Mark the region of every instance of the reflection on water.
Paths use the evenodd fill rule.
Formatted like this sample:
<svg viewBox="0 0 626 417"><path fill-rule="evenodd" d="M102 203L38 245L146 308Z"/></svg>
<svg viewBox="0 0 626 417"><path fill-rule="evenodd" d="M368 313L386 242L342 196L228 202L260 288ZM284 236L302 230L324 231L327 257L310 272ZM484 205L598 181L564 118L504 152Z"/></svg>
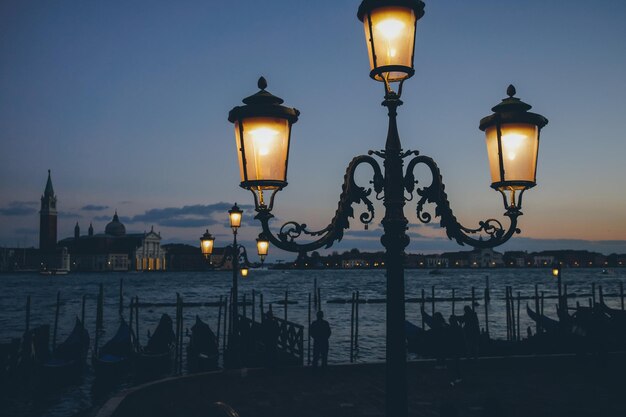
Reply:
<svg viewBox="0 0 626 417"><path fill-rule="evenodd" d="M53 325L57 291L62 292L57 342L62 341L72 329L75 316L80 316L82 295L86 296L86 324L93 342L98 286L103 283L105 296L104 313L105 332L100 341L107 341L117 329L120 278L124 280L123 292L125 306L136 295L141 302L174 303L177 291L186 302L214 302L229 293L232 276L230 272L164 273L134 273L72 274L65 276L42 276L34 274L0 275L0 342L20 336L24 329L26 296L31 295L31 327L41 324ZM288 306L288 319L306 326L308 313L308 295L312 290L315 277L321 290L322 306L333 331L329 356L329 363L344 363L349 361L351 304L326 304L331 299L349 299L353 291L359 291L362 299L380 299L385 297L385 276L383 270L251 271L248 277L239 281L240 294L250 300L252 292L263 293L265 305L272 303L275 316L283 318L284 308L276 302L284 298L285 290L289 291L289 299L298 302ZM482 299L487 275L490 283L491 302L488 306L489 328L492 336L504 338L506 333L504 292L507 285L513 287L514 294L533 295L535 283L546 296L556 294L556 282L549 269L450 270L438 275L429 275L427 270L408 270L405 277L407 298L420 298L423 288L429 297L434 284L436 297L451 297L453 288L457 297L469 297L473 286L479 299L477 310L483 328L485 311ZM0 396L1 409L26 416L65 416L79 413L105 401L119 386L95 386L92 372L88 366L80 379L64 386L53 387L33 386ZM385 304L360 304L358 362L385 361ZM591 282L602 286L608 306L619 307L620 300L610 295L619 293L619 282L626 279L626 270L616 269L602 275L599 269L564 269L563 281L568 287L568 294L591 294ZM162 312L175 316L175 307L146 307L139 311L139 335L142 344L146 342L148 330L154 331ZM218 319L218 307L189 307L184 310L184 327L190 328L196 313L215 330ZM406 303L406 315L408 320L421 325L420 303ZM545 313L556 318L556 299L545 299ZM452 303L443 301L435 306L446 318L452 313ZM522 301L520 318L521 330L531 324L525 313L526 301ZM577 301L586 305L588 296L568 300L573 307ZM459 313L467 303L457 302L454 310ZM124 381L121 386L130 386L134 381ZM257 299L256 318L260 319ZM126 308L124 313L127 320L130 311ZM430 312L431 306L427 302L426 309Z"/></svg>

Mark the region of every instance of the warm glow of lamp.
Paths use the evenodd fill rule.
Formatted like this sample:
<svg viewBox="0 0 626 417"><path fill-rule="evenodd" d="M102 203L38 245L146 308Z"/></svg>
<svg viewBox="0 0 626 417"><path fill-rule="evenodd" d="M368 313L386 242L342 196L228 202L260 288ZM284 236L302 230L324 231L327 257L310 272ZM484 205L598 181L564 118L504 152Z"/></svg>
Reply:
<svg viewBox="0 0 626 417"><path fill-rule="evenodd" d="M201 245L200 245L202 253L207 258L212 254L214 246L214 242L215 238L206 230L206 231L200 239Z"/></svg>
<svg viewBox="0 0 626 417"><path fill-rule="evenodd" d="M552 270L552 274L554 277L558 277L560 273L560 269L557 267L553 267Z"/></svg>
<svg viewBox="0 0 626 417"><path fill-rule="evenodd" d="M513 96L517 93L514 86L510 85L507 90L508 97L492 108L493 114L482 119L479 128L485 132L488 157L492 183L491 187L503 193L507 207L521 208L521 192L536 185L537 158L539 149L540 131L549 121L539 114L528 112L533 107ZM511 195L507 203L506 191ZM520 193L516 201L516 191Z"/></svg>
<svg viewBox="0 0 626 417"><path fill-rule="evenodd" d="M498 126L492 126L486 130L486 140L492 183L499 183L503 181L500 175L500 152L502 153L502 163L504 174L504 181L518 183L509 185L505 188L521 190L529 183L535 183L535 178L539 139L539 129L535 124L509 123L500 126L501 140L498 140Z"/></svg>
<svg viewBox="0 0 626 417"><path fill-rule="evenodd" d="M244 266L245 267L241 267L240 270L241 276L245 278L246 277L247 277L249 273L249 269L248 268Z"/></svg>
<svg viewBox="0 0 626 417"><path fill-rule="evenodd" d="M256 206L267 206L263 192L268 190L274 193L287 185L287 171L291 129L292 124L296 122L299 114L298 110L282 106L283 100L266 91L267 83L262 76L258 82L259 92L244 99L245 105L233 108L229 114L229 121L234 124L241 182L240 186L250 190L254 193Z"/></svg>
<svg viewBox="0 0 626 417"><path fill-rule="evenodd" d="M423 16L424 3L417 0L364 0L359 7L358 18L363 21L371 71L370 76L379 81L386 81L390 82L399 81L411 77L414 73L413 65L416 22Z"/></svg>
<svg viewBox="0 0 626 417"><path fill-rule="evenodd" d="M262 234L260 234L256 240L257 244L257 251L260 258L262 262L263 262L268 253L269 247L269 240Z"/></svg>
<svg viewBox="0 0 626 417"><path fill-rule="evenodd" d="M243 211L238 207L236 203L235 204L228 212L229 214L230 227L235 231L241 226L242 215Z"/></svg>

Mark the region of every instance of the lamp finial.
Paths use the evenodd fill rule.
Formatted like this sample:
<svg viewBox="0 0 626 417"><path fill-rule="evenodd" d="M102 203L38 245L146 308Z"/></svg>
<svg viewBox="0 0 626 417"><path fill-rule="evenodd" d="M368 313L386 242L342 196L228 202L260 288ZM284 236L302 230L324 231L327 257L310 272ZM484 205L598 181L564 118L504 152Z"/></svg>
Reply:
<svg viewBox="0 0 626 417"><path fill-rule="evenodd" d="M513 97L516 93L516 89L515 88L511 83L508 87L506 92L509 97Z"/></svg>
<svg viewBox="0 0 626 417"><path fill-rule="evenodd" d="M262 76L261 76L258 81L258 85L257 83L259 89L264 90L267 88L267 83L266 79Z"/></svg>

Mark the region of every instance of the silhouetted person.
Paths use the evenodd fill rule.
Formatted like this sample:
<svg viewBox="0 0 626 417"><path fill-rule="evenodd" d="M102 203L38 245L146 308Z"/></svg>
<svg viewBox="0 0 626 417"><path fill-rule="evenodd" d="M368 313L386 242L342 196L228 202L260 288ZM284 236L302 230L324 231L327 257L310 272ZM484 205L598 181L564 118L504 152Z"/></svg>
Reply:
<svg viewBox="0 0 626 417"><path fill-rule="evenodd" d="M331 331L329 323L323 319L324 315L322 311L317 311L317 319L310 326L309 332L314 341L313 346L313 367L317 367L319 359L321 358L321 366L326 368L329 346L329 338L331 334Z"/></svg>
<svg viewBox="0 0 626 417"><path fill-rule="evenodd" d="M430 333L431 332L434 349L436 358L437 366L444 367L447 354L449 348L448 325L440 312L435 312L432 318L431 327Z"/></svg>
<svg viewBox="0 0 626 417"><path fill-rule="evenodd" d="M480 328L477 315L471 307L465 305L464 310L464 315L459 319L463 324L463 329L468 356L476 358L478 354L479 343L480 339Z"/></svg>
<svg viewBox="0 0 626 417"><path fill-rule="evenodd" d="M265 348L265 358L266 366L271 367L275 366L277 361L277 347L280 330L279 326L275 319L271 310L266 313L262 326L263 341Z"/></svg>

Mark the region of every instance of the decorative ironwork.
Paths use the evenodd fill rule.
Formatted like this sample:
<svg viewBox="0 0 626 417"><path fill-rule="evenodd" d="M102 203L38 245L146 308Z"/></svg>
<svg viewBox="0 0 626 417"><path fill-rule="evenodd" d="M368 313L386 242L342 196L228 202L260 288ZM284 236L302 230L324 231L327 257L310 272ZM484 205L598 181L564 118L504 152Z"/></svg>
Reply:
<svg viewBox="0 0 626 417"><path fill-rule="evenodd" d="M227 261L234 261L235 257L237 257L237 262L236 262L239 267L244 266L249 267L252 265L248 260L246 248L244 246L237 244L228 244L224 249L223 257L217 264L213 264L213 267L218 268L223 267Z"/></svg>
<svg viewBox="0 0 626 417"><path fill-rule="evenodd" d="M280 249L293 252L307 252L323 247L329 248L335 241L339 241L343 238L344 230L349 227L349 218L354 218L354 210L351 205L362 203L366 205L366 210L359 215L359 219L366 227L373 221L375 212L373 204L370 198L373 190L376 199L380 199L383 188L383 177L381 169L377 161L369 155L362 155L354 158L347 168L337 210L330 224L323 229L316 231L309 231L306 224L290 221L282 225L276 237L269 229L269 220L274 217L271 213L270 208L261 206L255 218L261 221L264 234L269 238L270 242ZM355 178L356 169L362 164L369 164L375 173L371 182L372 187L368 188L357 185ZM302 234L310 236L322 236L318 240L302 244L295 242Z"/></svg>
<svg viewBox="0 0 626 417"><path fill-rule="evenodd" d="M474 247L491 248L502 244L511 238L513 234L521 232L516 223L518 216L522 215L521 208L521 193L517 205L508 205L505 198L506 215L511 220L507 231L498 219L490 219L479 222L479 228L468 228L459 223L454 215L449 203L439 168L433 159L419 154L409 162L404 180L404 186L407 193L412 196L414 191L420 197L416 209L417 218L423 223L429 223L433 216L423 208L426 203L435 203L434 217L441 217L440 226L445 228L448 238L453 239L461 245L467 244ZM432 176L432 182L428 187L415 188L419 181L415 180L413 169L419 164L424 164L430 169ZM468 235L482 232L488 236L487 240L474 238Z"/></svg>

